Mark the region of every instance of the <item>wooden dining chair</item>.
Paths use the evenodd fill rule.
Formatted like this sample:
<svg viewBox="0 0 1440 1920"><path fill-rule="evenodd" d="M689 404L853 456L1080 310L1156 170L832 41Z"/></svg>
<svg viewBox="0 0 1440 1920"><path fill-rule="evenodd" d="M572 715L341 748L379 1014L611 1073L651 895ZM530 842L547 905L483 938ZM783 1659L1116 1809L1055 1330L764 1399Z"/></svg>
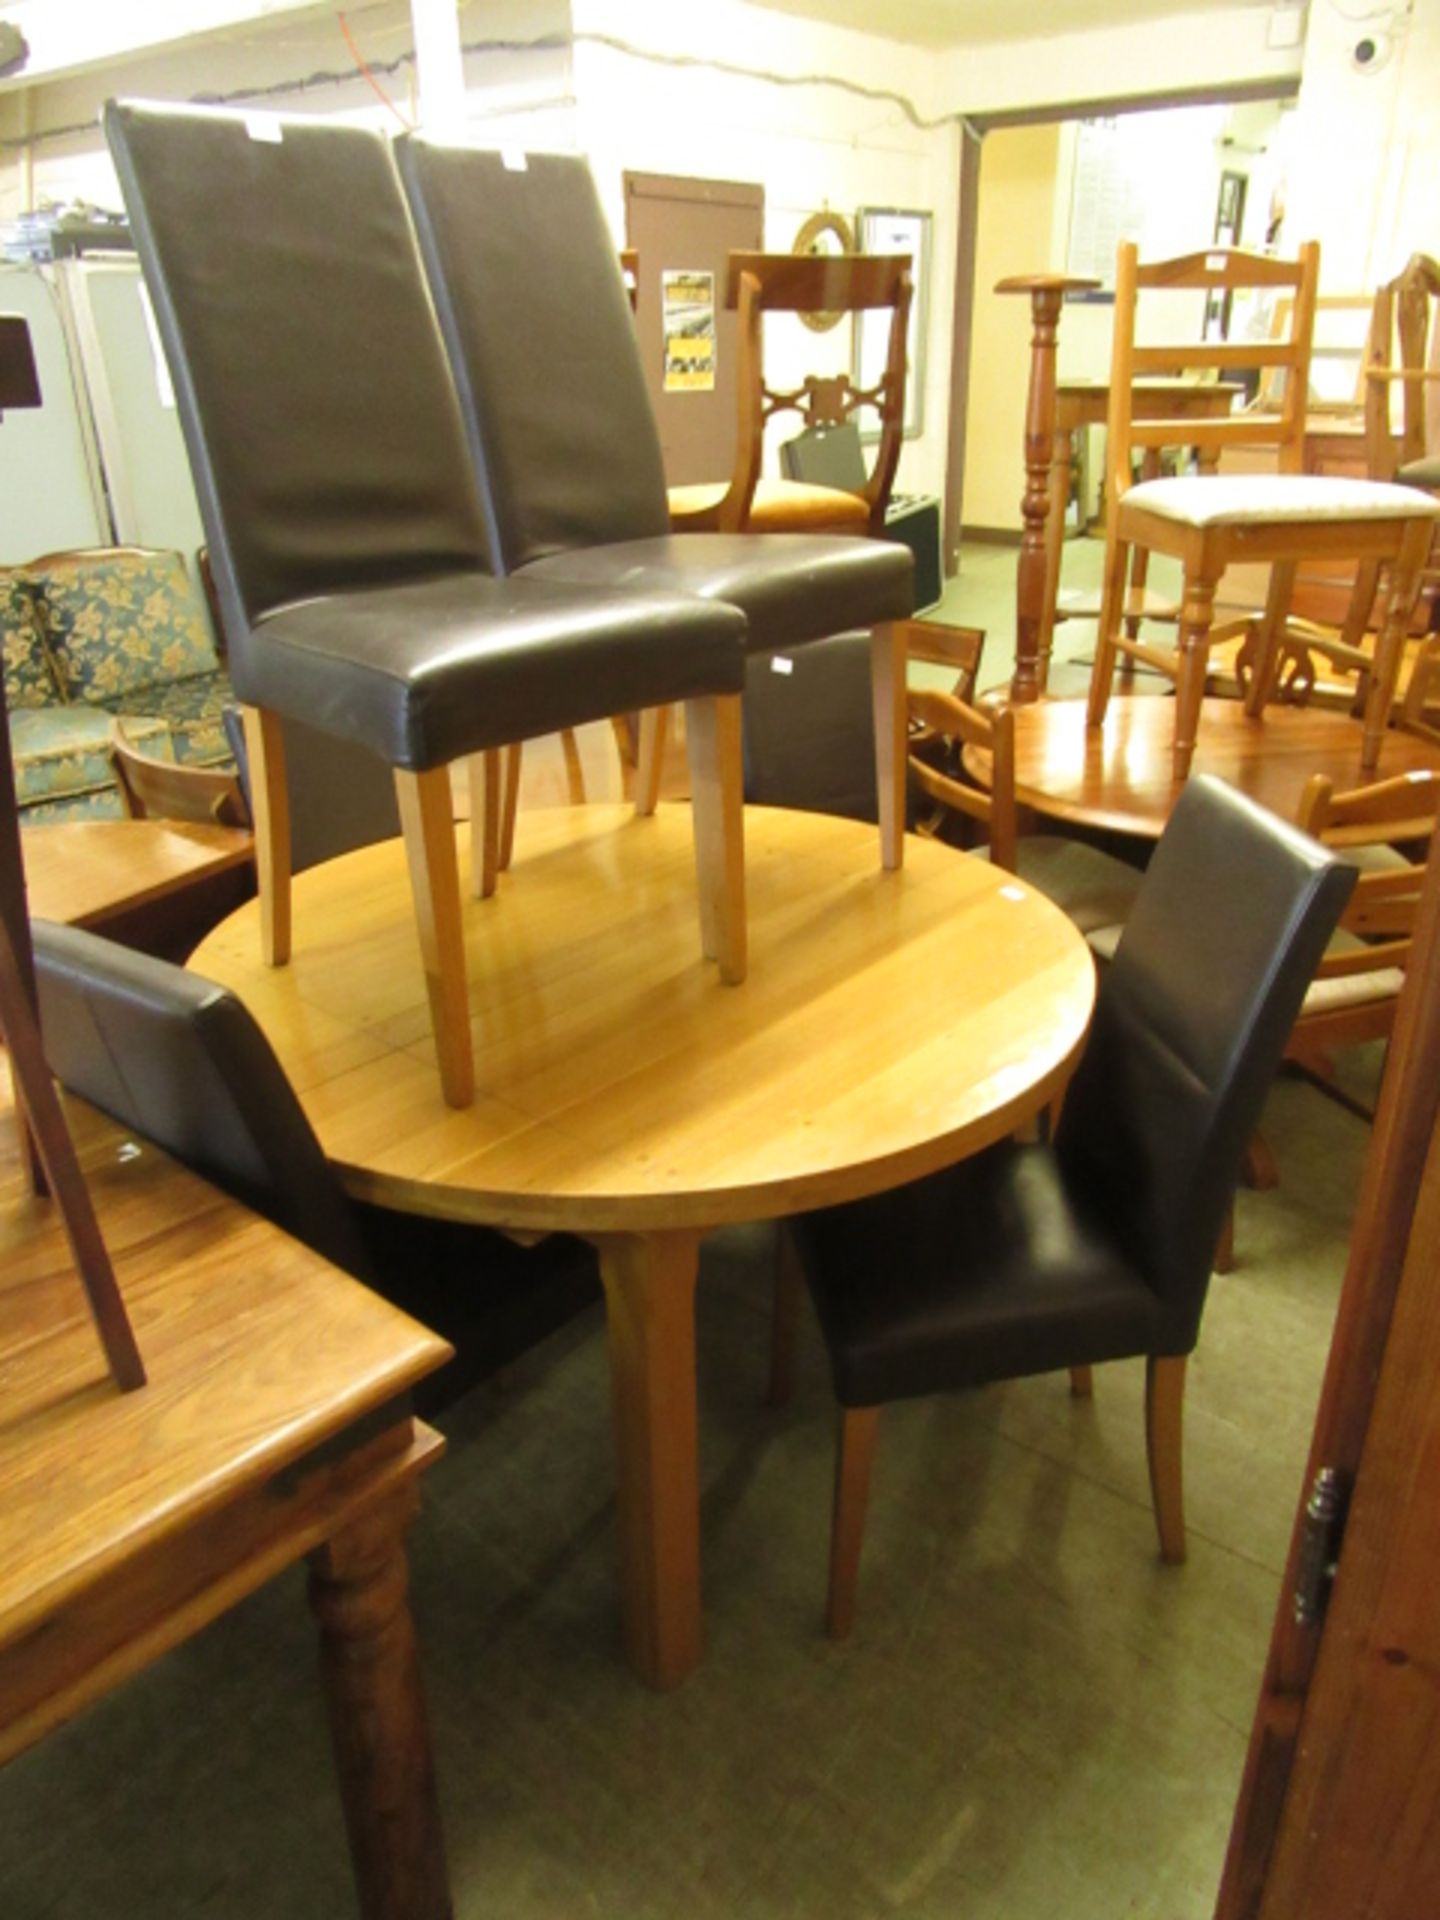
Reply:
<svg viewBox="0 0 1440 1920"><path fill-rule="evenodd" d="M1314 775L1303 792L1297 816L1300 827L1358 868L1358 881L1335 934L1321 958L1286 1047L1286 1057L1328 1078L1333 1050L1389 1036L1410 953L1419 895L1434 848L1440 809L1440 772L1418 771L1340 792L1326 776Z"/></svg>
<svg viewBox="0 0 1440 1920"><path fill-rule="evenodd" d="M730 983L745 977L740 747L725 722L743 686L745 618L733 608L653 584L497 580L490 571L485 512L467 456L464 422L391 147L379 133L304 116L285 118L110 101L104 122L170 368L228 637L230 678L246 713L265 959L284 965L290 952L288 814L280 720L289 716L356 743L391 768L404 830L424 987L444 1100L460 1108L474 1099L474 1056L449 766L508 742L660 701L686 701L697 745L692 769L703 950Z"/></svg>
<svg viewBox="0 0 1440 1920"><path fill-rule="evenodd" d="M1272 568L1246 710L1257 719L1274 692L1296 566L1305 559L1375 561L1387 569L1386 606L1374 657L1361 654L1352 663L1364 681L1360 767L1373 768L1391 709L1411 600L1440 506L1409 487L1302 473L1309 355L1319 267L1319 247L1307 242L1294 262L1222 248L1141 266L1134 243L1122 242L1118 255L1106 463L1109 494L1104 599L1087 711L1088 725L1103 726L1118 656L1140 659L1176 681L1173 774L1178 782L1188 775L1195 746L1212 634L1216 588L1229 563L1263 561ZM1257 341L1137 342L1137 310L1141 293L1226 295L1243 289L1293 297L1290 337ZM1135 378L1149 374L1231 374L1248 367L1285 374L1279 409L1254 408L1213 420L1136 419L1129 401ZM1138 546L1180 560L1184 580L1177 649L1169 650L1122 632L1131 548ZM1146 448L1179 444L1273 458L1277 471L1131 481L1133 457Z"/></svg>
<svg viewBox="0 0 1440 1920"><path fill-rule="evenodd" d="M107 755L126 817L136 819L154 818L248 828L252 818L237 774L148 755L131 743L118 720L112 726Z"/></svg>
<svg viewBox="0 0 1440 1920"><path fill-rule="evenodd" d="M1136 1356L1146 1359L1145 1418L1152 1496L1163 1559L1184 1560L1182 1420L1187 1358L1197 1342L1214 1252L1243 1151L1314 967L1354 882L1354 873L1304 835L1210 776L1197 776L1183 791L1154 855L1113 963L1101 978L1092 1028L1049 1144L1002 1143L943 1172L856 1203L798 1217L789 1227L816 1309L841 1410L827 1620L832 1637L850 1630L880 1407L890 1401ZM776 1313L777 1340L792 1337L795 1315Z"/></svg>
<svg viewBox="0 0 1440 1920"><path fill-rule="evenodd" d="M914 287L909 255L795 255L735 251L729 256L726 305L737 313L737 433L733 467L728 482L673 487L668 490L671 524L678 531L766 531L882 533L902 444L905 409L907 330ZM763 323L767 313L859 315L878 312L890 315L883 369L873 387L860 388L846 371L805 375L798 386L784 388L766 379ZM879 434L865 479L853 488L762 476L766 427L778 415L794 413L808 436L856 428L871 409Z"/></svg>
<svg viewBox="0 0 1440 1920"><path fill-rule="evenodd" d="M942 690L911 688L908 698L911 724L908 769L913 793L929 801L936 812L920 821L920 831L940 832L947 816L975 823L984 831L985 844L970 849L1012 872L1062 909L1084 936L1121 925L1128 917L1143 881L1140 869L1087 843L1057 835L1021 833L1015 788L1013 709L970 703ZM966 751L980 757L984 782L967 776Z"/></svg>

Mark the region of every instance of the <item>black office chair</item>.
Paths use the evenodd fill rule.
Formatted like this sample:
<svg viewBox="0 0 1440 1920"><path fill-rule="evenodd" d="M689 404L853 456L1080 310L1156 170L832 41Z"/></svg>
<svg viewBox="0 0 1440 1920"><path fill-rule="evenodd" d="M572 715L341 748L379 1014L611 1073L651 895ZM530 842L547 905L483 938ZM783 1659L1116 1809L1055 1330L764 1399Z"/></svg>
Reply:
<svg viewBox="0 0 1440 1920"><path fill-rule="evenodd" d="M1185 1558L1181 1448L1185 1359L1196 1343L1214 1253L1246 1144L1316 965L1354 883L1354 873L1305 836L1214 779L1197 776L1187 783L1154 856L1110 967L1103 973L1091 1032L1050 1145L1002 1144L936 1175L871 1199L797 1218L790 1229L826 1341L842 1415L830 1576L828 1630L838 1638L850 1629L878 1411L886 1401L1138 1355L1147 1358L1146 1420L1153 1501L1164 1559ZM779 1310L775 1327L783 1340L794 1314ZM790 1373L782 1352L775 1377ZM793 1263L781 1287L795 1287Z"/></svg>
<svg viewBox="0 0 1440 1920"><path fill-rule="evenodd" d="M448 763L467 755L663 700L686 700L710 750L692 765L705 946L730 981L744 977L744 918L737 852L742 829L738 737L727 760L721 707L743 684L743 618L732 609L613 581L596 585L489 578L483 516L467 456L464 427L407 207L386 141L377 133L332 123L109 102L104 122L174 382L229 646L229 670L247 718L266 959L282 965L289 953L289 864L279 716L297 719L365 748L394 771L444 1097L458 1107L474 1097L463 917L455 853Z"/></svg>
<svg viewBox="0 0 1440 1920"><path fill-rule="evenodd" d="M412 1216L346 1198L270 1045L246 1009L229 991L169 963L123 948L89 931L37 921L33 925L36 976L47 1060L61 1084L145 1137L452 1341L457 1356L415 1390L423 1412L435 1412L599 1297L598 1265L591 1249L571 1236L554 1235L525 1250L485 1227Z"/></svg>
<svg viewBox="0 0 1440 1920"><path fill-rule="evenodd" d="M898 867L903 857L904 639L895 626L913 611L913 559L906 548L888 542L826 534L671 533L660 442L645 385L630 305L588 164L578 157L548 154L514 157L402 135L396 149L456 378L497 572L528 580L686 592L741 609L751 654L795 648L857 626L872 630L873 737L884 865ZM660 733L647 728L636 795L642 811L655 804Z"/></svg>

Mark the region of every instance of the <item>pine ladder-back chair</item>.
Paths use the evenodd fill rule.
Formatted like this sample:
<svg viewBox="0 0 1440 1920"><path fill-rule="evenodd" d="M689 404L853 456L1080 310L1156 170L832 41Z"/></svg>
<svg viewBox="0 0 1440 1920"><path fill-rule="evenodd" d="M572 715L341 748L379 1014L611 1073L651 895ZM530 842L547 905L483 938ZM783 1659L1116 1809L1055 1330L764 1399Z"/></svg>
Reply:
<svg viewBox="0 0 1440 1920"><path fill-rule="evenodd" d="M1327 776L1314 775L1303 792L1297 816L1299 827L1358 867L1356 888L1318 965L1285 1053L1321 1077L1328 1074L1331 1050L1389 1036L1409 957L1417 906L1440 815L1440 771L1417 771L1338 793Z"/></svg>
<svg viewBox="0 0 1440 1920"><path fill-rule="evenodd" d="M1201 712L1217 584L1230 562L1267 561L1272 567L1255 666L1246 699L1247 711L1257 719L1273 694L1297 562L1307 559L1376 560L1389 570L1385 617L1373 659L1362 653L1351 663L1366 681L1360 766L1373 768L1392 703L1410 601L1440 507L1410 488L1303 473L1308 365L1319 269L1319 246L1309 241L1292 262L1237 250L1215 249L1141 266L1133 242L1119 247L1106 459L1109 502L1104 599L1087 712L1090 727L1104 723L1118 653L1141 659L1176 681L1173 771L1176 782L1188 776ZM1145 289L1228 293L1245 288L1293 296L1291 334L1284 340L1136 344L1137 299ZM1142 375L1226 375L1248 367L1284 371L1279 410L1253 409L1210 420L1134 419L1129 405L1133 381ZM1130 547L1136 545L1180 560L1185 580L1176 652L1121 633ZM1178 443L1211 451L1272 449L1278 472L1155 479L1131 485L1133 452Z"/></svg>
<svg viewBox="0 0 1440 1920"><path fill-rule="evenodd" d="M904 431L907 337L914 282L909 255L796 255L735 251L729 256L726 305L737 312L737 432L734 464L729 483L672 487L668 494L672 526L678 531L765 531L883 533ZM873 388L858 388L848 373L804 376L800 386L786 391L768 384L764 370L763 318L766 313L851 314L889 310L890 320L884 369ZM866 406L875 409L880 433L863 492L760 476L768 421L787 411L799 414L806 432L844 426Z"/></svg>

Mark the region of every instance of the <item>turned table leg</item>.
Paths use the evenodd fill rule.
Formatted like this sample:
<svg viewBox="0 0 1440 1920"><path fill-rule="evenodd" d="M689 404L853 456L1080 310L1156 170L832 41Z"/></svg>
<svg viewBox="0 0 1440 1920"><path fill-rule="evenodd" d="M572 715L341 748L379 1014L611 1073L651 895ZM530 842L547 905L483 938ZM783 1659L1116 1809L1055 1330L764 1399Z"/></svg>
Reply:
<svg viewBox="0 0 1440 1920"><path fill-rule="evenodd" d="M418 1490L411 1484L382 1499L309 1555L309 1598L321 1629L321 1662L342 1799L363 1920L450 1920L452 1909L414 1628L409 1608L405 1532L418 1507Z"/></svg>

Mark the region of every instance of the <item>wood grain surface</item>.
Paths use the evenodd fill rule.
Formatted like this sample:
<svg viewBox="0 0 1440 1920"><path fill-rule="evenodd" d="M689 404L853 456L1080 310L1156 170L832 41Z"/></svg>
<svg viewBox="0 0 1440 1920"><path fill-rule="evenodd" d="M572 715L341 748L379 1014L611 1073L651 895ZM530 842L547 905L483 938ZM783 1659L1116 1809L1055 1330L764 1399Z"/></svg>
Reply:
<svg viewBox="0 0 1440 1920"><path fill-rule="evenodd" d="M1019 802L1045 815L1093 828L1157 839L1182 786L1172 779L1173 702L1156 694L1113 697L1102 730L1087 730L1084 700L1046 700L1015 708L1016 785ZM1216 774L1287 820L1294 820L1305 783L1316 773L1326 774L1341 790L1415 769L1440 768L1440 748L1392 728L1384 736L1375 774L1361 773L1361 723L1333 711L1272 705L1259 720L1250 718L1238 700L1204 700L1192 772ZM967 768L983 782L989 774L985 755L971 748L965 755Z"/></svg>
<svg viewBox="0 0 1440 1920"><path fill-rule="evenodd" d="M672 806L641 822L622 807L589 807L522 816L516 860L492 901L466 903L465 933L478 1093L471 1109L447 1111L435 1086L403 864L394 843L366 849L297 877L297 942L290 967L273 972L260 965L254 906L242 909L201 944L192 967L233 987L267 1030L324 1144L352 1191L415 1210L529 1228L647 1232L774 1216L884 1188L957 1159L1013 1129L1063 1084L1085 1034L1093 996L1093 965L1069 922L1042 897L988 864L912 838L901 872L877 870L873 826L769 809L745 810L751 961L745 985L728 989L698 960L689 812Z"/></svg>

